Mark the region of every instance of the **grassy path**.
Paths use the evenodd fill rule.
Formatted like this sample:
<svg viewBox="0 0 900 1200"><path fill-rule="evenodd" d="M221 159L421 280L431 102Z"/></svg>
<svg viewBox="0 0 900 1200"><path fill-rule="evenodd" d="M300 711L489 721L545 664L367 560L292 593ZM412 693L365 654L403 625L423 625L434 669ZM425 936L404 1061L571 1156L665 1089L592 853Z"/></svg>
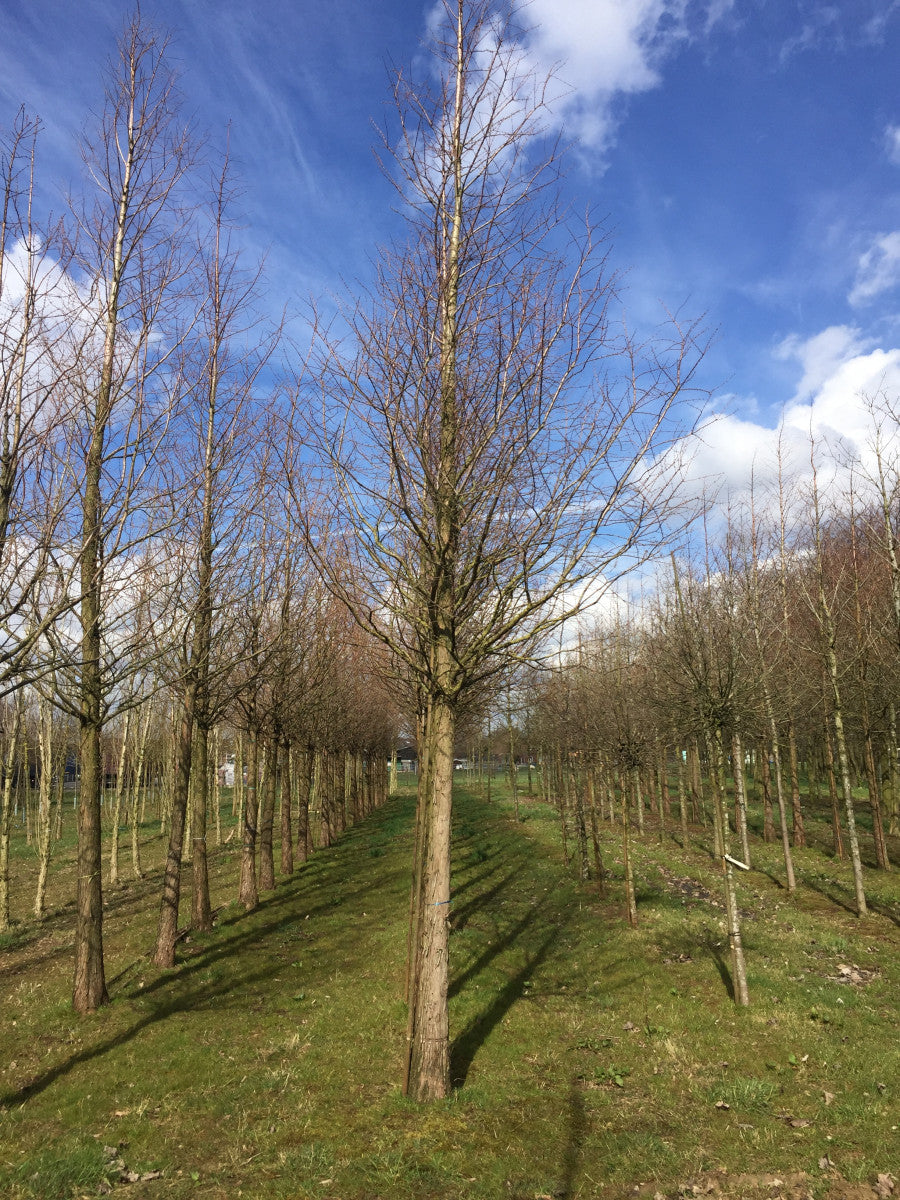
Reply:
<svg viewBox="0 0 900 1200"><path fill-rule="evenodd" d="M451 1013L456 1094L447 1102L417 1110L398 1095L405 1016L402 995L412 796L400 797L277 887L252 914L224 907L214 933L182 943L179 967L161 973L148 964L156 917L157 878L117 892L108 919L111 1008L77 1021L70 1012L66 915L8 949L0 986L4 1017L0 1088L0 1194L14 1199L95 1196L105 1178L129 1200L169 1197L362 1200L574 1197L677 1196L701 1178L733 1196L826 1196L840 1177L867 1179L900 1163L896 997L900 943L895 918L876 916L864 930L835 904L823 918L820 896L786 910L775 882L759 873L744 886L753 1008L741 1014L729 1002L710 862L701 852L648 842L636 848L642 926L631 934L617 911L563 871L552 812L533 804L517 827L506 809L460 789L455 813ZM222 903L234 887L237 857L224 848L214 860L214 883ZM606 849L616 890L615 843ZM846 963L858 981L839 975Z"/></svg>

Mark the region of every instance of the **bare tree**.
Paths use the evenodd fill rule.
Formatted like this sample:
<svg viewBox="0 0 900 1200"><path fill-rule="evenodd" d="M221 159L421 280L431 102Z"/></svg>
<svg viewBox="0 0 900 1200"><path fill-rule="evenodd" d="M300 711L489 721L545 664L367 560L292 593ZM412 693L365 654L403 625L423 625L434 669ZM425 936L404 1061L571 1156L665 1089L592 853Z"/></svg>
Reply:
<svg viewBox="0 0 900 1200"><path fill-rule="evenodd" d="M5 932L10 926L9 867L12 812L12 793L16 759L23 715L24 695L21 689L15 694L3 700L2 719L2 778L0 782L0 932Z"/></svg>
<svg viewBox="0 0 900 1200"><path fill-rule="evenodd" d="M206 843L209 732L221 708L221 692L228 692L227 678L233 669L235 644L225 628L241 600L235 564L241 558L253 443L259 431L253 389L277 342L278 330L261 333L254 309L260 271L245 272L232 242L228 211L233 198L227 154L211 189L209 227L198 250L202 304L195 331L182 362L181 445L174 457L175 474L169 494L184 513L179 534L186 551L182 562L180 600L183 616L174 675L181 699L170 838L154 960L158 966L174 966L182 855L189 793L192 798L192 928L206 930L212 927Z"/></svg>
<svg viewBox="0 0 900 1200"><path fill-rule="evenodd" d="M93 203L76 213L76 258L87 302L80 319L84 333L73 381L79 410L72 428L72 456L80 472L80 526L75 535L79 573L79 641L75 663L80 738L81 784L78 813L78 903L73 1004L77 1012L90 1012L107 1001L103 956L100 823L101 773L100 739L117 662L128 662L135 648L129 646L137 574L152 558L153 539L159 532L152 496L153 469L167 426L167 405L153 391L163 366L174 350L172 296L181 271L172 212L174 193L190 161L187 134L177 122L174 83L165 61L166 46L134 15L120 40L118 62L110 68L105 105L95 140L85 141L84 152L95 190Z"/></svg>
<svg viewBox="0 0 900 1200"><path fill-rule="evenodd" d="M834 736L846 818L857 916L867 916L868 909L864 886L862 863L857 830L845 718L844 692L838 655L837 610L839 603L845 599L842 572L837 571L837 578L828 569L828 524L825 517L823 497L818 478L817 445L810 439L811 482L810 497L810 520L814 557L808 585L808 602L818 630L825 675L828 686L831 720Z"/></svg>
<svg viewBox="0 0 900 1200"><path fill-rule="evenodd" d="M739 911L732 864L738 862L730 856L728 819L724 803L724 768L723 727L734 724L739 632L735 618L732 589L734 581L729 558L728 568L719 581L719 590L726 594L715 597L711 595L713 579L708 563L705 583L695 591L690 614L685 599L686 593L673 555L673 581L677 616L670 633L688 679L710 754L716 840L715 854L719 857L723 873L729 942L731 953L734 1002L742 1006L749 1005L749 999ZM735 764L735 771L744 769L742 764Z"/></svg>
<svg viewBox="0 0 900 1200"><path fill-rule="evenodd" d="M40 228L33 215L32 202L39 123L20 111L8 136L0 138L0 695L52 669L52 660L45 655L47 631L76 603L77 589L72 587L76 563L68 547L60 547L63 514L74 493L66 459L57 454L61 431L71 415L71 399L64 388L71 342L68 326L72 313L73 288L65 270L70 262L58 227Z"/></svg>
<svg viewBox="0 0 900 1200"><path fill-rule="evenodd" d="M420 772L413 913L414 947L405 1091L422 1101L445 1096L451 1084L447 994L452 762L455 723L470 693L515 660L526 659L554 628L583 604L582 582L610 580L633 563L673 515L673 488L681 463L659 451L674 435L673 406L691 388L699 351L696 326L673 325L669 341L639 347L627 333L613 334L610 309L616 289L595 227L572 231L556 203L557 158L540 138L544 82L522 72L517 31L507 10L497 16L488 0L445 0L433 25L428 80L411 84L401 72L394 92L401 123L394 155L409 234L406 246L382 254L372 295L345 315L350 334L344 345L324 336L316 370L324 404L319 449L330 469L329 551L318 559L332 586L355 610L359 622L388 643L397 661L414 681L418 702ZM351 590L335 562L350 564ZM333 552L335 530L345 538L339 555Z"/></svg>
<svg viewBox="0 0 900 1200"><path fill-rule="evenodd" d="M775 667L780 661L781 640L786 634L782 612L776 621L767 620L767 610L771 608L771 587L767 589L766 584L772 582L761 565L771 560L771 547L764 544L758 520L755 494L751 488L750 538L745 568L742 577L744 592L743 602L752 634L751 652L758 678L769 745L764 747L765 763L764 770L768 771L769 750L772 756L779 823L785 867L785 886L789 895L795 893L796 883L783 788L783 774L775 704ZM781 533L783 522L779 524L779 550L782 544Z"/></svg>

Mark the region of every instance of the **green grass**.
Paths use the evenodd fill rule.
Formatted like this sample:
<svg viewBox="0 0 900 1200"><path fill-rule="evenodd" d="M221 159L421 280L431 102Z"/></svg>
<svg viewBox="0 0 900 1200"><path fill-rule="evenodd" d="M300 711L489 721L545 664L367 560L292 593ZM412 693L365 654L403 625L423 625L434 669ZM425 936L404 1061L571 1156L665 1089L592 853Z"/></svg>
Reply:
<svg viewBox="0 0 900 1200"><path fill-rule="evenodd" d="M70 1014L72 849L59 848L51 891L53 915L40 926L26 919L32 878L21 846L16 860L14 910L21 918L0 950L4 1053L0 1065L0 1195L15 1200L96 1196L104 1180L131 1200L170 1197L358 1200L574 1197L681 1196L714 1180L724 1196L776 1196L763 1178L803 1176L796 1195L840 1197L838 1179L869 1182L900 1164L897 1021L900 969L900 879L866 874L880 910L861 923L847 911L848 870L813 848L798 854L799 893L789 900L781 887L777 847L754 846L754 872L739 879L751 996L749 1011L733 1007L722 908L693 892L721 896L718 872L697 829L685 849L653 830L632 842L639 897L639 929L625 927L619 835L603 832L609 878L606 898L563 866L555 811L523 800L523 822L514 825L504 792L495 785L490 807L476 789L458 788L455 815L451 953L452 1097L420 1108L399 1095L405 1014L402 997L412 804L409 790L277 886L250 915L233 905L238 865L234 841L211 856L214 904L221 907L214 933L180 942L178 967L163 973L150 965L160 884L161 842L154 830L145 855L152 874L111 894L105 931L111 1006L85 1019ZM119 1161L131 1175L163 1174L124 1185ZM851 966L860 981L848 981L839 967Z"/></svg>

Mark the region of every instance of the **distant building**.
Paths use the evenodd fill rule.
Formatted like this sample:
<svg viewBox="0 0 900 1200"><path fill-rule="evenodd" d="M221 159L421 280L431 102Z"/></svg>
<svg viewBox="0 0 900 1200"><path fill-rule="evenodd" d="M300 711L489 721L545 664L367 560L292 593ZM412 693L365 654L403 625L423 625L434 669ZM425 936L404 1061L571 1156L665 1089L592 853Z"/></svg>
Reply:
<svg viewBox="0 0 900 1200"><path fill-rule="evenodd" d="M396 753L397 765L399 771L415 773L418 767L416 747L411 746L403 746L397 748Z"/></svg>

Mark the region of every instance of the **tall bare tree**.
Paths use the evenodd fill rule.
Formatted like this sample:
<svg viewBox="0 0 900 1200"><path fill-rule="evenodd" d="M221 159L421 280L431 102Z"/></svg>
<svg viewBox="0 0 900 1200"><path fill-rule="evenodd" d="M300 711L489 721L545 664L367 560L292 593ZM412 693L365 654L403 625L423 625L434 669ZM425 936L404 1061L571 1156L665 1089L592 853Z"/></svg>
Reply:
<svg viewBox="0 0 900 1200"><path fill-rule="evenodd" d="M166 64L166 46L134 15L119 41L118 61L110 66L104 107L96 134L84 142L84 154L94 189L94 199L75 214L76 259L87 301L80 318L84 334L73 385L77 390L78 417L73 426L74 450L81 476L78 544L80 644L77 648L77 705L80 724L81 785L78 810L78 893L73 1004L77 1012L89 1012L107 1001L103 955L100 824L101 774L100 736L106 716L115 662L130 658L122 640L117 645L112 626L126 643L130 635L130 597L138 592L133 576L149 561L153 538L159 533L151 500L153 471L168 424L166 406L154 393L164 364L174 350L172 296L181 272L174 207L175 192L190 160L188 135L178 120L173 77Z"/></svg>
<svg viewBox="0 0 900 1200"><path fill-rule="evenodd" d="M52 660L45 655L47 630L76 603L77 589L72 587L75 562L68 546L61 549L63 515L74 494L67 462L57 454L61 431L71 414L71 399L64 387L72 342L69 330L74 290L65 270L70 262L59 227L40 228L32 211L39 123L20 110L10 131L0 137L0 695L52 669Z"/></svg>
<svg viewBox="0 0 900 1200"><path fill-rule="evenodd" d="M179 596L184 617L175 671L181 701L170 837L154 960L158 966L174 966L182 855L189 793L192 798L192 927L206 930L212 926L206 843L209 731L221 707L221 692L228 692L227 678L234 665L235 639L227 637L229 616L241 601L235 564L242 556L241 540L245 532L248 470L258 426L253 388L277 341L277 331L261 332L255 307L260 271L244 271L232 240L229 210L233 194L227 154L212 187L209 222L197 254L202 304L195 331L182 364L182 443L175 455L171 495L186 515L180 526L185 551Z"/></svg>
<svg viewBox="0 0 900 1200"><path fill-rule="evenodd" d="M814 558L808 584L809 604L819 632L824 671L828 686L831 721L834 735L847 827L857 916L864 917L868 912L855 811L845 716L844 689L838 654L837 609L840 602L846 599L842 572L828 572L828 524L818 477L817 444L810 439L811 482L810 495L810 520Z"/></svg>
<svg viewBox="0 0 900 1200"><path fill-rule="evenodd" d="M342 345L324 335L316 371L324 404L319 446L331 473L330 551L319 558L334 590L345 595L362 623L387 643L417 692L420 765L406 1091L422 1101L447 1095L451 1079L447 996L452 764L455 723L472 691L532 650L581 603L579 585L587 578L609 580L636 560L646 539L660 532L672 514L672 485L679 472L679 457L658 454L673 431L673 407L691 386L699 351L695 326L673 326L665 344L641 347L625 332L613 333L610 310L616 290L596 228L571 229L557 203L558 160L540 136L545 82L522 71L519 35L510 13L482 0L444 0L432 25L430 65L419 83L399 73L394 93L400 120L396 144L388 137L407 222L407 244L382 254L371 296L345 314L350 337ZM335 563L350 563L351 590ZM334 555L334 536L345 538L340 553Z"/></svg>

